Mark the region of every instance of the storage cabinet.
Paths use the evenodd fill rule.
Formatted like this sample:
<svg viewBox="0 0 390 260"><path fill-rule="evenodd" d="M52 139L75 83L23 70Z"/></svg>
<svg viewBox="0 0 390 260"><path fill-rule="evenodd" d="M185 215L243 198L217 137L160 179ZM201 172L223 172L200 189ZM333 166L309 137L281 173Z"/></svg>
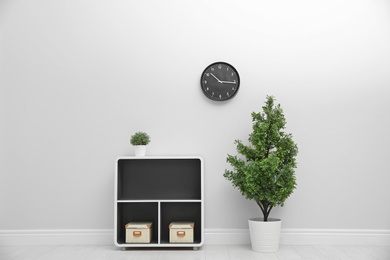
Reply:
<svg viewBox="0 0 390 260"><path fill-rule="evenodd" d="M122 157L117 159L116 163L115 180L115 204L114 221L115 245L119 247L192 247L196 248L203 245L204 221L204 171L203 159L200 157ZM137 222L135 221L148 222L153 222L152 229L152 238L151 243L139 244L126 243L126 237L125 225L130 222ZM189 221L194 222L194 243L187 244L169 243L169 223L177 221Z"/></svg>

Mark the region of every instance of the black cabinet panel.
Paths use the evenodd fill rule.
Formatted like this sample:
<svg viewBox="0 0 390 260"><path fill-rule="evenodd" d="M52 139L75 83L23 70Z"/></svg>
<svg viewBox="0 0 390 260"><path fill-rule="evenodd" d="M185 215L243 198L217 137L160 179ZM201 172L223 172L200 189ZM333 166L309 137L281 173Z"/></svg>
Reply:
<svg viewBox="0 0 390 260"><path fill-rule="evenodd" d="M134 199L146 200L161 199L159 200L170 199L201 200L201 163L199 159L120 159L118 162L118 199L127 200L136 200Z"/></svg>

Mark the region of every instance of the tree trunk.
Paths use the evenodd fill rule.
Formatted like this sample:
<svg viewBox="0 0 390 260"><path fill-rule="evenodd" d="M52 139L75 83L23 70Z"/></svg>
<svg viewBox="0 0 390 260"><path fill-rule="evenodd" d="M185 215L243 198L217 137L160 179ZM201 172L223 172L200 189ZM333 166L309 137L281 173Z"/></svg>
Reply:
<svg viewBox="0 0 390 260"><path fill-rule="evenodd" d="M266 200L264 200L257 202L257 203L261 210L263 214L264 220L266 222L268 221L268 217L272 208L273 208L273 206L270 202Z"/></svg>

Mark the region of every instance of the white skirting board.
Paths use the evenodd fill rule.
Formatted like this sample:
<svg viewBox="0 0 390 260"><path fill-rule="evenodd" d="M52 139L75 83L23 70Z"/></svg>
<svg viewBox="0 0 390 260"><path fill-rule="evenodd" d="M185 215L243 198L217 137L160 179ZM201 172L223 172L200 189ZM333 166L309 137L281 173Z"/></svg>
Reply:
<svg viewBox="0 0 390 260"><path fill-rule="evenodd" d="M0 246L16 246L39 245L114 245L114 232L110 229L95 229L91 230L83 229L76 229L64 230L0 230ZM280 243L284 245L367 245L390 246L390 230L330 229L282 229ZM250 244L249 229L205 229L205 244Z"/></svg>
<svg viewBox="0 0 390 260"><path fill-rule="evenodd" d="M46 245L109 245L113 244L114 232L110 229L95 229L91 230L83 229L71 229L67 230L62 229L58 230L0 230L0 246L25 246L32 245L30 246Z"/></svg>
<svg viewBox="0 0 390 260"><path fill-rule="evenodd" d="M367 245L390 246L390 230L348 229L282 229L281 231L280 244L285 245ZM249 230L247 229L206 229L205 234L205 244L250 244Z"/></svg>

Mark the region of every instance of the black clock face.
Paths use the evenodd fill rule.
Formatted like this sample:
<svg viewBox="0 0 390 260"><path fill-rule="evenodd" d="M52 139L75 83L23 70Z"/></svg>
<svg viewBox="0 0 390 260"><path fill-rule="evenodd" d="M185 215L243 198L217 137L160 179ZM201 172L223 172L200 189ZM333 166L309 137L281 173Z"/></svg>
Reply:
<svg viewBox="0 0 390 260"><path fill-rule="evenodd" d="M208 66L203 72L201 78L201 86L202 90L206 97L212 100L218 101L222 101L227 100L235 96L239 88L240 82L239 75L235 68L231 65L227 63L223 62L217 62Z"/></svg>

